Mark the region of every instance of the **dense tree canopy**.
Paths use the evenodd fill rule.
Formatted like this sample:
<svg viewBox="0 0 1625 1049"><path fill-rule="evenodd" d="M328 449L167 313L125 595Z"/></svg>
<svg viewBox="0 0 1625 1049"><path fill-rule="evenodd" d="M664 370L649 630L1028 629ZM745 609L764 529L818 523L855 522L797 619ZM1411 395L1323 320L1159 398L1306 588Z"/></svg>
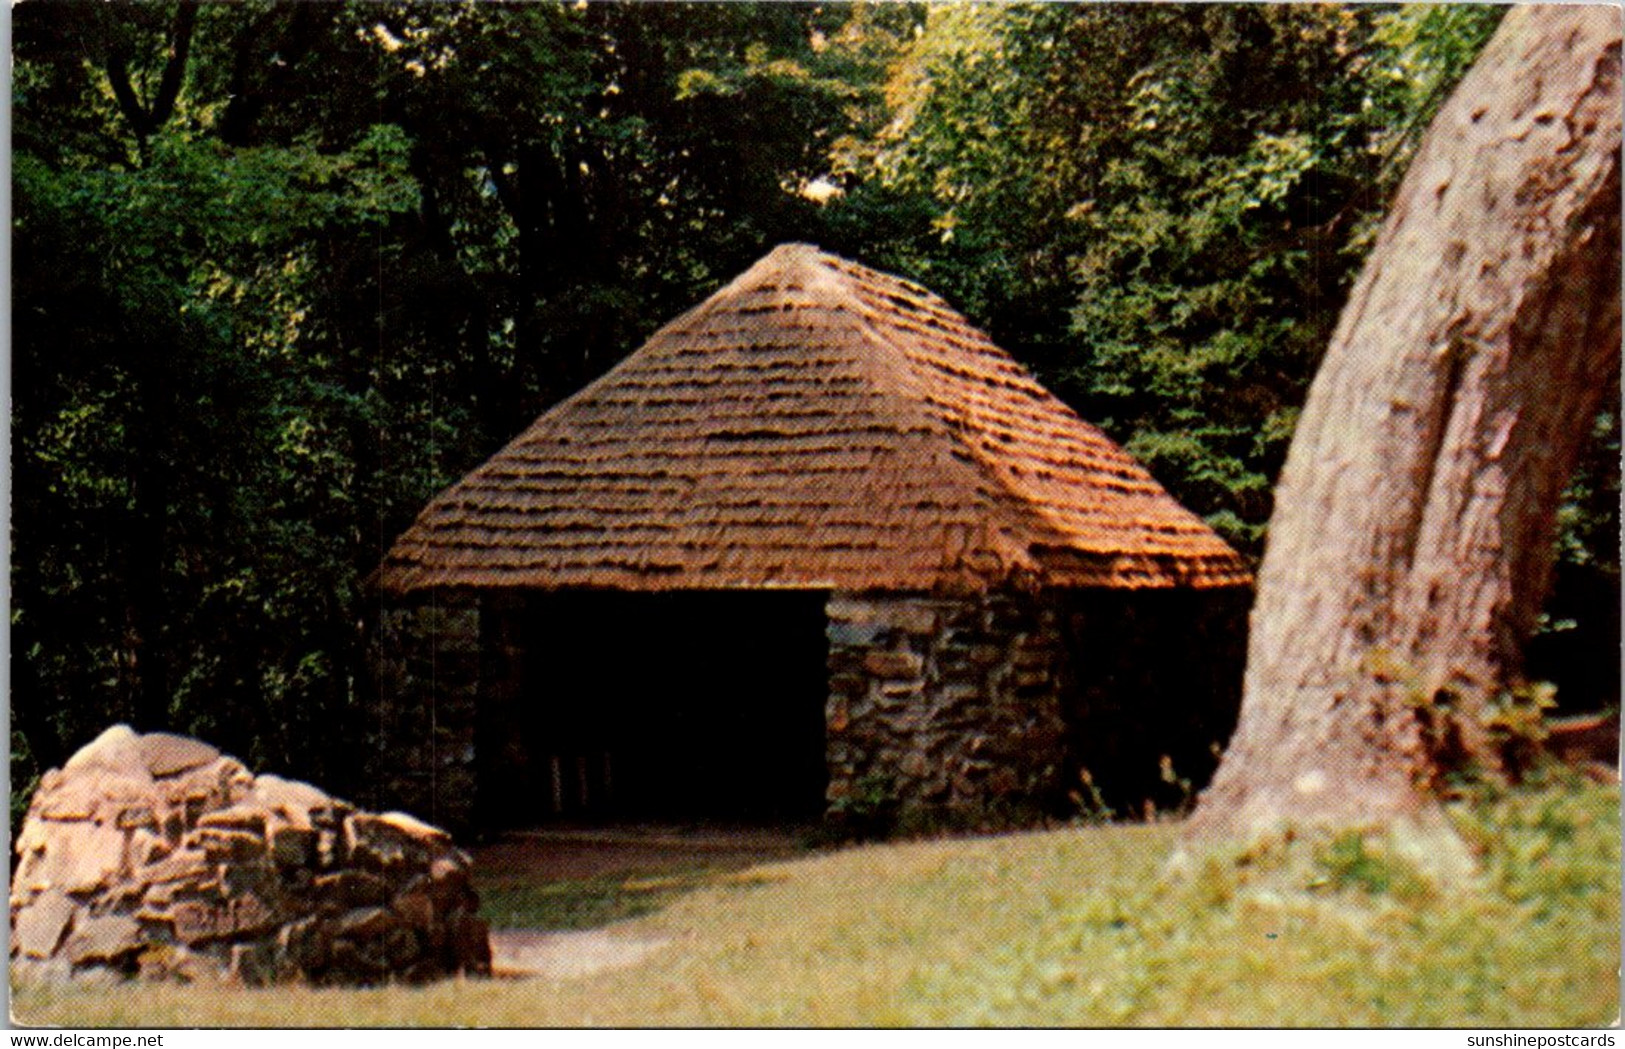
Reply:
<svg viewBox="0 0 1625 1049"><path fill-rule="evenodd" d="M255 761L341 782L338 741L355 737L364 576L424 501L553 401L599 373L654 326L774 241L805 234L818 206L793 189L870 104L873 58L860 47L820 46L848 17L787 5L128 5L31 3L16 11L14 381L14 746L21 778L112 718L202 733Z"/></svg>
<svg viewBox="0 0 1625 1049"><path fill-rule="evenodd" d="M363 733L365 577L426 498L775 243L798 238L913 276L947 296L1076 406L1143 457L1173 491L1251 553L1258 551L1272 482L1321 348L1419 128L1495 26L1496 9L1460 7L722 4L105 3L33 0L14 10L12 747L15 788L112 719L202 734L255 762L348 789L346 751ZM1617 422L1606 414L1569 506L1550 638L1584 637L1598 593L1617 593Z"/></svg>

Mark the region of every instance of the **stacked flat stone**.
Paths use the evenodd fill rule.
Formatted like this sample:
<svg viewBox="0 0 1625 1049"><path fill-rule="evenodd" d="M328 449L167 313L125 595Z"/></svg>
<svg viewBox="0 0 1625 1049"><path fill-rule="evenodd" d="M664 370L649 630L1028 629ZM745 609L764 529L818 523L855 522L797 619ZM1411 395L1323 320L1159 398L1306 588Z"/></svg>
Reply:
<svg viewBox="0 0 1625 1049"><path fill-rule="evenodd" d="M13 973L25 977L110 979L136 977L263 984L291 981L344 985L425 981L455 974L489 974L490 944L469 879L470 861L445 832L403 813L363 812L305 783L251 773L237 760L198 740L161 733L141 735L119 724L42 778L17 843L18 860L10 893Z"/></svg>
<svg viewBox="0 0 1625 1049"><path fill-rule="evenodd" d="M901 807L976 813L1012 800L1042 805L1057 797L1066 755L1066 725L1061 701L1069 668L1056 602L1001 591L967 597L836 594L826 603L830 693L826 709L826 741L829 770L828 799L835 804L853 796L866 776L881 775Z"/></svg>

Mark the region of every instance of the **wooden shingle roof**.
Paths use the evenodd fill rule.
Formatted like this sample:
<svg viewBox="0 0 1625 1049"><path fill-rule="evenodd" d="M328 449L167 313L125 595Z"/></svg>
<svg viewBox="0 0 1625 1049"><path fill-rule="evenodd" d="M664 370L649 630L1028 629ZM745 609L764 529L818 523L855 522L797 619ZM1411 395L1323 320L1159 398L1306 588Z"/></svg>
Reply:
<svg viewBox="0 0 1625 1049"><path fill-rule="evenodd" d="M919 286L800 244L782 245L695 308L674 320L603 377L545 413L498 454L432 501L389 551L376 579L383 589L397 592L441 587L600 588L642 590L773 588L923 590L981 588L997 584L1124 587L1231 586L1250 581L1240 557L1103 433L1077 416L941 299Z"/></svg>

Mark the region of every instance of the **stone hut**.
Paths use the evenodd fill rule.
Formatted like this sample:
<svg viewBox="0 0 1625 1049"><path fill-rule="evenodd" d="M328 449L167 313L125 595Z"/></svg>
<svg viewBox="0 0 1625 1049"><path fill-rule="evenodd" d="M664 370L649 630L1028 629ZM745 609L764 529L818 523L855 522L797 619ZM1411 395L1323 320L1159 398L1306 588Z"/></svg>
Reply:
<svg viewBox="0 0 1625 1049"><path fill-rule="evenodd" d="M1044 389L1012 358L927 289L801 244L785 244L665 328L601 378L545 413L509 445L434 500L390 549L378 572L376 765L385 800L447 825L525 823L548 817L809 817L830 809L1065 810L1089 779L1121 808L1208 768L1234 723L1248 574L1239 556L1119 447Z"/></svg>

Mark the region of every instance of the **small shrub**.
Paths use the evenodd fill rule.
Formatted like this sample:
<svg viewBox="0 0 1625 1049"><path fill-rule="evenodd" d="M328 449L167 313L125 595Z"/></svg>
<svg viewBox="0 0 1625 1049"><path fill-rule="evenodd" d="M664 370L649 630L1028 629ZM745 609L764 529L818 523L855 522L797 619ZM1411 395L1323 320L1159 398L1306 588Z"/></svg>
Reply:
<svg viewBox="0 0 1625 1049"><path fill-rule="evenodd" d="M13 729L10 736L11 744L9 771L10 795L10 820L11 840L15 841L20 833L27 811L40 780L40 770L28 746L26 736Z"/></svg>
<svg viewBox="0 0 1625 1049"><path fill-rule="evenodd" d="M872 771L858 778L849 794L833 801L829 808L831 822L842 836L859 840L878 840L886 837L896 826L901 805L896 786L892 778L883 772Z"/></svg>
<svg viewBox="0 0 1625 1049"><path fill-rule="evenodd" d="M1498 751L1503 764L1510 775L1520 779L1536 764L1548 734L1546 719L1549 712L1556 707L1556 687L1548 682L1534 682L1499 692L1485 703L1480 713L1480 722Z"/></svg>
<svg viewBox="0 0 1625 1049"><path fill-rule="evenodd" d="M1077 810L1077 821L1086 824L1098 824L1109 823L1116 815L1115 810L1107 804L1088 768L1080 768L1079 773L1080 789L1075 789L1068 792L1068 797Z"/></svg>
<svg viewBox="0 0 1625 1049"><path fill-rule="evenodd" d="M1371 896L1388 892L1392 882L1392 874L1384 860L1367 852L1363 832L1351 831L1337 836L1316 857L1317 865L1326 872L1325 883L1338 890L1357 886Z"/></svg>
<svg viewBox="0 0 1625 1049"><path fill-rule="evenodd" d="M1308 888L1341 891L1352 888L1360 890L1369 896L1388 896L1415 903L1432 895L1429 883L1409 861L1384 847L1369 848L1364 831L1347 831L1334 837L1314 853L1315 866L1321 872L1308 883Z"/></svg>
<svg viewBox="0 0 1625 1049"><path fill-rule="evenodd" d="M1171 756L1165 754L1161 756L1159 764L1159 774L1162 781L1171 786L1178 792L1178 798L1170 813L1174 818L1181 819L1189 815L1194 806L1195 798L1191 780L1187 777L1180 776L1174 769Z"/></svg>
<svg viewBox="0 0 1625 1049"><path fill-rule="evenodd" d="M1531 682L1488 694L1425 678L1419 670L1383 650L1374 649L1362 660L1362 670L1380 683L1399 686L1417 725L1433 766L1444 771L1432 785L1444 798L1489 802L1500 787L1521 782L1542 764L1543 745L1548 735L1547 716L1556 706L1556 686L1548 682Z"/></svg>

